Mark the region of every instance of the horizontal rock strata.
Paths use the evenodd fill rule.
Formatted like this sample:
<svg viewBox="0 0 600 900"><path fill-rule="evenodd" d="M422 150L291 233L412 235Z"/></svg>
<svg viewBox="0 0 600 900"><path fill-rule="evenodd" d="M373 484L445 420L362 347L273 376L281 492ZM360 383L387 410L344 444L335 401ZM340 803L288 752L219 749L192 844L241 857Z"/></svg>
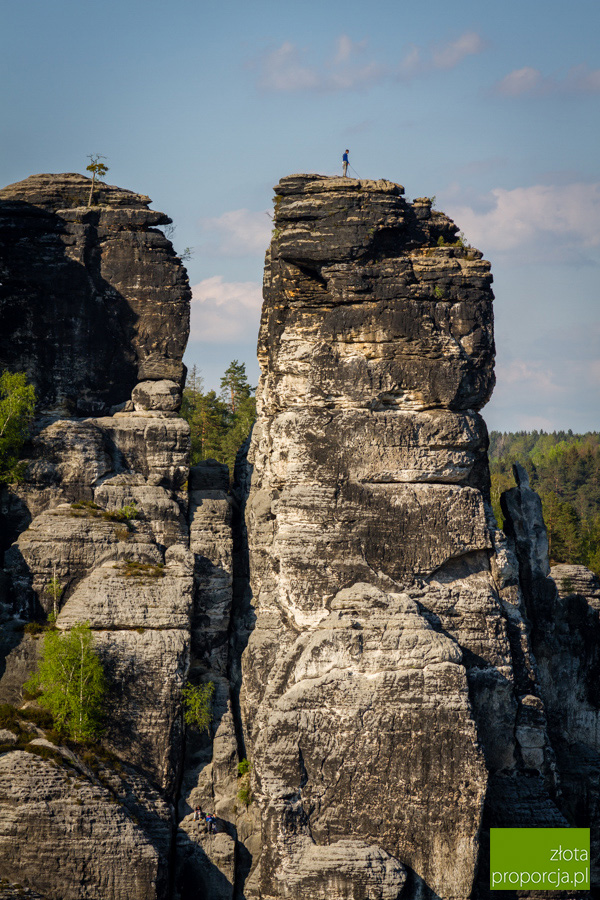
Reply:
<svg viewBox="0 0 600 900"><path fill-rule="evenodd" d="M0 313L4 326L0 338L0 360L12 370L26 371L36 387L42 410L80 415L99 414L127 400L136 382L170 380L180 383L183 373L181 358L187 341L190 293L185 272L166 237L155 227L172 221L162 213L148 209L150 197L97 182L90 207L90 179L76 174L34 176L0 190L0 274L1 278Z"/></svg>
<svg viewBox="0 0 600 900"><path fill-rule="evenodd" d="M238 620L238 645L243 646L241 704L246 749L253 766L254 815L244 834L253 858L245 889L247 898L326 896L339 900L357 897L416 896L461 900L473 893L484 854L483 829L500 818L503 796L514 813L535 780L536 804L529 804L539 825L565 823L551 796L553 759L518 587L518 565L490 513L486 427L478 413L493 389L494 346L490 265L460 238L455 224L424 199L406 203L400 185L300 175L285 178L276 187L274 233L266 264L264 302L258 346L261 374L257 397L258 414L242 479L252 480L245 502L251 592ZM328 874L335 858L337 878Z"/></svg>
<svg viewBox="0 0 600 900"><path fill-rule="evenodd" d="M194 599L194 557L189 548L186 481L189 469L189 425L178 417L183 369L181 359L187 338L190 294L185 271L164 235L153 227L171 220L148 208L149 198L99 183L88 209L90 179L67 176L38 176L0 191L0 240L4 241L1 313L11 330L0 341L0 367L26 371L36 387L39 403L22 482L3 492L5 547L4 617L10 604L17 618L6 618L0 663L0 700L21 706L21 686L36 664L43 638L23 633L23 622L56 613L59 630L88 621L109 682L103 750L106 758L98 773L70 751L39 734L46 755L24 740L0 757L0 873L11 883L22 882L49 900L138 898L162 900L170 894L173 847L173 804L184 752L181 692L190 665L190 629Z"/></svg>

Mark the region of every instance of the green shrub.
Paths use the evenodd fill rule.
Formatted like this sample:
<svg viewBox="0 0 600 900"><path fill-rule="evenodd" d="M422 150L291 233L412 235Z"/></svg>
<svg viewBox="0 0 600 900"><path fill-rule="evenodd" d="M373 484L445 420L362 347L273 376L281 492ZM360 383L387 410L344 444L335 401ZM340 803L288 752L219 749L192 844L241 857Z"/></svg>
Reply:
<svg viewBox="0 0 600 900"><path fill-rule="evenodd" d="M28 385L25 373L12 373L5 370L0 376L0 485L22 480L24 464L19 462L22 449L28 437L33 422L35 403L35 391L32 385Z"/></svg>
<svg viewBox="0 0 600 900"><path fill-rule="evenodd" d="M165 567L163 563L147 563L126 559L124 563L115 565L114 568L119 569L122 576L127 578L132 577L161 578L165 576Z"/></svg>
<svg viewBox="0 0 600 900"><path fill-rule="evenodd" d="M244 776L251 771L251 765L247 758L243 758L238 764L237 767L237 771L238 777Z"/></svg>
<svg viewBox="0 0 600 900"><path fill-rule="evenodd" d="M3 703L0 706L0 728L6 728L10 730L14 730L19 728L19 719L17 710L11 704Z"/></svg>
<svg viewBox="0 0 600 900"><path fill-rule="evenodd" d="M21 718L34 724L43 729L51 729L53 726L53 717L49 710L37 707L27 707L29 708L20 709L19 714Z"/></svg>
<svg viewBox="0 0 600 900"><path fill-rule="evenodd" d="M237 799L242 803L248 808L253 798L252 792L251 788L249 784L245 784L240 787L237 793Z"/></svg>
<svg viewBox="0 0 600 900"><path fill-rule="evenodd" d="M182 690L182 696L184 707L184 719L187 724L196 726L200 732L205 731L210 732L210 726L213 718L212 703L215 687L214 682L209 682L204 685L193 685L189 683L184 686Z"/></svg>

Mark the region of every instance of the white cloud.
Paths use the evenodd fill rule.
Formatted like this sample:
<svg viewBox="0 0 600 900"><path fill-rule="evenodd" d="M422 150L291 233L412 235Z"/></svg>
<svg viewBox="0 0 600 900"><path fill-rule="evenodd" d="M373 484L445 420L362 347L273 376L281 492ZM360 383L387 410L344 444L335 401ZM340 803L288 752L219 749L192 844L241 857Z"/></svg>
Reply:
<svg viewBox="0 0 600 900"><path fill-rule="evenodd" d="M587 65L579 65L571 69L568 74L566 80L565 85L568 91L583 93L596 93L600 92L600 69L591 70Z"/></svg>
<svg viewBox="0 0 600 900"><path fill-rule="evenodd" d="M208 250L214 254L236 256L255 254L264 255L269 244L273 225L272 220L265 211L255 212L244 208L225 212L221 216L213 218L205 218L200 221L201 227L207 236L206 245Z"/></svg>
<svg viewBox="0 0 600 900"><path fill-rule="evenodd" d="M425 69L425 66L423 62L420 48L415 45L411 45L407 51L398 68L397 75L400 79L408 79L412 77Z"/></svg>
<svg viewBox="0 0 600 900"><path fill-rule="evenodd" d="M497 187L482 199L483 207L478 210L471 206L450 206L449 212L466 235L468 240L489 254L493 252L510 254L515 261L536 262L547 260L566 262L574 261L589 262L597 257L596 251L600 248L600 182L591 184L578 182L565 185L536 185L508 190Z"/></svg>
<svg viewBox="0 0 600 900"><path fill-rule="evenodd" d="M192 287L191 325L190 339L218 343L247 339L252 334L257 335L262 304L262 285L256 282L225 282L220 274L203 280Z"/></svg>
<svg viewBox="0 0 600 900"><path fill-rule="evenodd" d="M290 42L284 42L280 47L266 54L262 60L262 75L260 81L260 86L273 91L292 91L311 90L319 87L321 79L319 73L314 69L301 63L299 50Z"/></svg>
<svg viewBox="0 0 600 900"><path fill-rule="evenodd" d="M478 33L471 31L465 33L455 40L439 46L433 53L433 65L437 68L448 69L453 68L469 55L475 55L481 53L485 47L485 42Z"/></svg>
<svg viewBox="0 0 600 900"><path fill-rule="evenodd" d="M564 387L559 383L550 367L542 362L519 360L512 360L505 363L499 362L496 367L497 380L510 387L512 392L522 396L535 395L539 398L549 399L555 397L557 393L564 391Z"/></svg>
<svg viewBox="0 0 600 900"><path fill-rule="evenodd" d="M600 92L600 69L590 69L588 65L583 64L571 68L562 78L555 78L543 75L538 69L528 66L512 71L496 84L495 92L501 95L514 97L524 95L540 96L545 95L566 95Z"/></svg>
<svg viewBox="0 0 600 900"><path fill-rule="evenodd" d="M527 430L542 429L549 431L571 428L580 432L597 428L597 400L600 383L600 362L597 357L583 360L578 358L579 345L565 340L558 355L550 354L543 360L520 359L498 360L496 366L497 383L489 406L484 409L483 414L490 430ZM593 341L587 341L590 350Z"/></svg>
<svg viewBox="0 0 600 900"><path fill-rule="evenodd" d="M406 80L437 69L452 69L470 55L479 53L485 48L485 42L477 32L468 31L455 40L424 49L413 45L409 47L401 61L393 64L365 58L367 47L366 39L356 42L344 33L338 37L332 54L318 63L308 61L308 52L287 41L277 48L264 53L257 63L260 73L258 81L260 87L266 90L279 92L308 91L330 92L357 89L365 89L386 80Z"/></svg>
<svg viewBox="0 0 600 900"><path fill-rule="evenodd" d="M366 45L366 39L359 42L353 42L347 35L343 34L337 40L336 45L337 49L334 59L334 64L339 65L348 62L352 56L362 51Z"/></svg>
<svg viewBox="0 0 600 900"><path fill-rule="evenodd" d="M507 96L517 96L526 93L530 93L539 89L543 82L543 78L540 71L531 67L525 67L513 71L503 78L496 86L496 91L500 94Z"/></svg>

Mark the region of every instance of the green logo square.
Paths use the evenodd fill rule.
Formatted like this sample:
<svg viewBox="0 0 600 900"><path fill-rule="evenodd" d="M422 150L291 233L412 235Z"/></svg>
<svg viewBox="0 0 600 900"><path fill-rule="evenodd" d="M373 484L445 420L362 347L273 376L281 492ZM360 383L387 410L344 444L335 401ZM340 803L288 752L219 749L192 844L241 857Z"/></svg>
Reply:
<svg viewBox="0 0 600 900"><path fill-rule="evenodd" d="M490 890L590 890L589 864L590 854L590 830L582 828L492 828L490 832Z"/></svg>

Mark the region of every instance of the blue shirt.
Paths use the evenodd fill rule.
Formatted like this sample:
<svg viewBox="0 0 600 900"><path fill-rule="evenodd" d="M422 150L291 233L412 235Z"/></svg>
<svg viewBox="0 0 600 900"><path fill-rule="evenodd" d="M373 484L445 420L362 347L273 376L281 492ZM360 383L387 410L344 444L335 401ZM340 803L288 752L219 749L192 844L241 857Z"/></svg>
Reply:
<svg viewBox="0 0 600 900"><path fill-rule="evenodd" d="M348 155L349 154L345 153L343 155L343 162L348 162Z"/></svg>

